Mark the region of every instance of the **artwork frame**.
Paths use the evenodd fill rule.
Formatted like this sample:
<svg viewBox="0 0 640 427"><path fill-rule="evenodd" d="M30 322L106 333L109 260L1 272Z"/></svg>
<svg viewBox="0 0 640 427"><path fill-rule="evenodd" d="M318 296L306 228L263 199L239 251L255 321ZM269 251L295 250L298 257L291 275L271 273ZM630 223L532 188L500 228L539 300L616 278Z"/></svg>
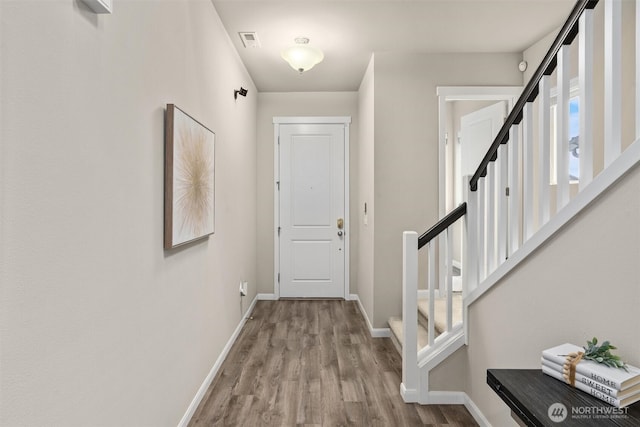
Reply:
<svg viewBox="0 0 640 427"><path fill-rule="evenodd" d="M164 196L164 249L172 249L207 237L215 233L215 133L174 104L167 104L165 119L165 165Z"/></svg>

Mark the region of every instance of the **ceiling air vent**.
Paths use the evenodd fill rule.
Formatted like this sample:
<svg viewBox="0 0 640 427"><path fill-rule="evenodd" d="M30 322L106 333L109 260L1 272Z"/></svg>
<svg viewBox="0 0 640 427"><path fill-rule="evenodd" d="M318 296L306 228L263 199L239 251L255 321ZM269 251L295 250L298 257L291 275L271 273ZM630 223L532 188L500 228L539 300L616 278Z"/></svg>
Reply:
<svg viewBox="0 0 640 427"><path fill-rule="evenodd" d="M239 32L239 35L245 48L256 48L260 47L260 43L257 34L254 32Z"/></svg>

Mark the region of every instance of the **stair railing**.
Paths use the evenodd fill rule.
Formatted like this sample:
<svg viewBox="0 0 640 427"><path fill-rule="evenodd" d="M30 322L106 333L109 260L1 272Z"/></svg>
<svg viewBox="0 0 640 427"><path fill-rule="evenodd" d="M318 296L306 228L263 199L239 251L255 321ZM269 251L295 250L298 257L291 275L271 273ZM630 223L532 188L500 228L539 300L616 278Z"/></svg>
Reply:
<svg viewBox="0 0 640 427"><path fill-rule="evenodd" d="M466 203L445 217L420 238L413 232L403 233L404 254L403 259L403 370L401 390L406 401L418 401L425 391L420 389L420 381L424 357L431 354L424 349L416 353L417 339L418 247L428 246L429 256L429 314L434 313L436 272L435 237L446 231L446 238L440 238L440 244L451 246L450 228L454 222L464 217L463 238L463 296L464 300L463 329L466 335L466 307L580 211L640 160L640 0L635 0L635 60L633 77L622 74L622 27L623 5L621 0L604 0L604 41L603 58L602 95L598 96L594 89L594 8L599 4L599 0L578 0L547 53L510 113L475 173L468 181ZM579 181L572 183L569 166L570 139L569 126L571 100L577 98L579 107ZM623 129L622 87L623 79L628 87L635 85L634 122L633 136L634 142L627 149L628 155L623 156L622 135L630 129ZM576 36L578 56L577 95L572 93L571 52ZM429 320L429 349L432 353L440 340L446 346L446 337L434 337L433 322ZM594 152L600 153L604 160L601 172L595 169ZM450 248L445 259L439 262L440 268L451 268ZM451 335L451 300L448 303L447 334ZM603 116L594 117L594 104L603 104ZM601 124L603 130L599 138L594 138L594 123ZM556 74L556 88L552 88L552 73ZM551 188L556 188L555 204L551 197ZM449 273L444 287L451 290ZM573 196L576 200L569 207Z"/></svg>
<svg viewBox="0 0 640 427"><path fill-rule="evenodd" d="M594 173L593 114L594 97L593 66L594 51L593 34L593 11L599 0L579 0L504 123L469 183L470 193L467 197L472 218L469 225L471 242L478 261L467 274L471 276L470 283L478 284L484 281L558 212L568 204L571 198L570 151L570 112L572 95L571 54L573 41L578 37L578 85L575 89L579 114L579 191L583 189L592 181ZM605 82L619 82L610 87L605 84L605 157L610 157L609 164L621 151L621 100L619 84L621 80L621 0L605 0ZM555 103L551 95L552 75L556 73ZM555 208L553 213L550 193L554 186L556 190ZM551 121L555 119L555 132L552 136ZM534 119L534 110L537 106L538 116ZM535 147L539 154L534 159Z"/></svg>
<svg viewBox="0 0 640 427"><path fill-rule="evenodd" d="M428 253L428 274L427 289L429 297L428 346L433 347L436 341L435 334L435 312L436 286L441 294L437 296L442 298L442 290L446 296L446 334L455 329L452 321L453 305L452 267L453 263L452 249L453 245L453 225L459 220L464 217L467 211L467 204L463 203L419 237L417 233L412 231L403 232L403 335L402 358L403 362L401 392L405 401L419 401L418 397L420 393L420 382L418 360L418 342L417 338L418 330L418 251L426 246ZM439 288L437 278L438 264L436 258L436 237L444 235L446 259L439 265L447 269L444 289Z"/></svg>

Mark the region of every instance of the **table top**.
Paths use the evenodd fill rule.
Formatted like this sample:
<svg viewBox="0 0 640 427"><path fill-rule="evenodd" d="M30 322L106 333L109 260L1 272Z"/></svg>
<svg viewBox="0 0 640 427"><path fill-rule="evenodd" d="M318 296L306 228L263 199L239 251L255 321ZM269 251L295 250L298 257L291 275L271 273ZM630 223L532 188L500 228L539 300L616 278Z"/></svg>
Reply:
<svg viewBox="0 0 640 427"><path fill-rule="evenodd" d="M613 426L636 427L640 426L640 401L625 408L616 408L590 395L542 373L541 369L488 369L487 374L487 383L525 424L529 426L578 426L583 427L594 426Z"/></svg>

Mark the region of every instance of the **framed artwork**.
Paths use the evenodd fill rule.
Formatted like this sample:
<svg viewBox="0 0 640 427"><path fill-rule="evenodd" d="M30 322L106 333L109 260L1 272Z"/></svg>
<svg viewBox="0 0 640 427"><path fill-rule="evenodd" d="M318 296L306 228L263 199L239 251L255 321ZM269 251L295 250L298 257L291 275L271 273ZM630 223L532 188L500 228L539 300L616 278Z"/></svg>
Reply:
<svg viewBox="0 0 640 427"><path fill-rule="evenodd" d="M215 150L215 133L173 104L167 104L165 123L165 194L164 249L170 249L206 237L214 233L214 213L215 191L214 180Z"/></svg>

